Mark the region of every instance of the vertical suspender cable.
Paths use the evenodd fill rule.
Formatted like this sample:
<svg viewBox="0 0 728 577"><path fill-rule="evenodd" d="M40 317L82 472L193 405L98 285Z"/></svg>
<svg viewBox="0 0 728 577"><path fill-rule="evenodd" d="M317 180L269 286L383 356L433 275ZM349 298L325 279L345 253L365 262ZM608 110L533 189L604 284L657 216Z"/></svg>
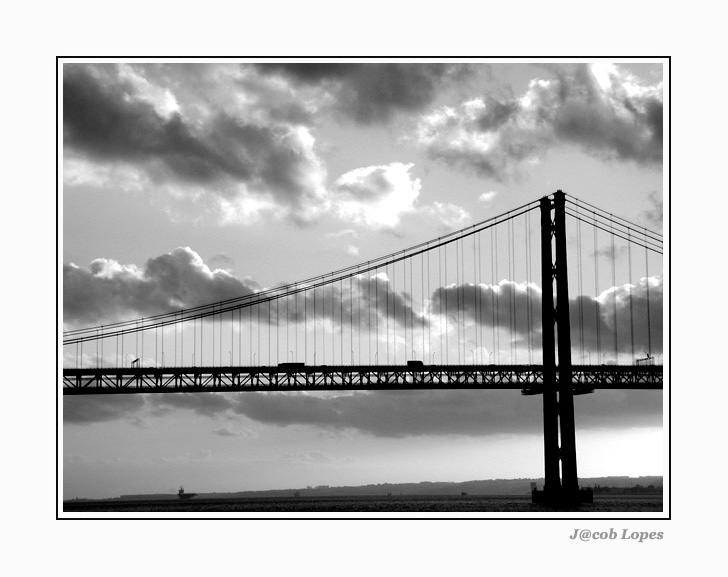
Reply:
<svg viewBox="0 0 728 577"><path fill-rule="evenodd" d="M628 226L627 232L628 244L627 242L628 250L628 264L629 298L630 320L631 355L631 363L632 365L635 361L634 323L633 300L633 291L634 287L632 277L632 261L631 248L632 244L631 235L631 230Z"/></svg>
<svg viewBox="0 0 728 577"><path fill-rule="evenodd" d="M530 211L525 214L525 235L526 257L526 301L527 323L527 340L529 364L533 364L532 353L532 324L531 291L531 263L530 240Z"/></svg>
<svg viewBox="0 0 728 577"><path fill-rule="evenodd" d="M316 312L317 308L316 303L316 286L317 282L314 282L313 293L313 351L314 365L316 364L317 344L317 316Z"/></svg>
<svg viewBox="0 0 728 577"><path fill-rule="evenodd" d="M375 286L375 332L376 336L375 341L375 354L376 364L379 364L379 331L378 333L379 315L378 294L379 280L378 267L377 267L374 274Z"/></svg>
<svg viewBox="0 0 728 577"><path fill-rule="evenodd" d="M495 285L496 281L495 264L495 247L494 243L495 231L495 227L491 227L490 232L490 317L491 315L490 325L492 334L491 337L491 345L493 349L490 354L495 354L495 362L498 363L498 348L496 344L496 326L495 313L496 309L495 296ZM488 361L491 360L489 356Z"/></svg>
<svg viewBox="0 0 728 577"><path fill-rule="evenodd" d="M358 341L357 354L357 358L358 364L362 364L361 347L362 347L361 330L361 318L362 316L361 299L363 291L362 290L362 278L360 274L357 277L357 325L358 329L357 335Z"/></svg>
<svg viewBox="0 0 728 577"><path fill-rule="evenodd" d="M424 277L424 251L421 255L420 263L421 267L421 312L422 344L422 357L423 363L427 361L426 355L425 342L425 307L424 288L425 284Z"/></svg>
<svg viewBox="0 0 728 577"><path fill-rule="evenodd" d="M500 345L500 324L499 320L500 298L500 289L498 292L496 299L495 311L496 317L496 340L497 344L496 357L496 363L499 363ZM498 278L498 238L497 227L495 230L495 255L494 259L495 269L495 277ZM496 280L498 284L498 288L500 288L499 282Z"/></svg>
<svg viewBox="0 0 728 577"><path fill-rule="evenodd" d="M456 282L455 286L456 298L456 318L457 342L458 364L461 364L461 357L460 352L461 347L460 322L460 309L461 311L460 294L461 283L460 274L460 250L459 248L460 240L455 242L456 276Z"/></svg>
<svg viewBox="0 0 728 577"><path fill-rule="evenodd" d="M477 364L477 356L479 353L478 322L479 316L477 295L479 290L479 286L477 282L477 262L476 243L478 234L473 236L473 307L475 323L474 321L475 356L473 360L474 364Z"/></svg>
<svg viewBox="0 0 728 577"><path fill-rule="evenodd" d="M372 361L371 355L372 347L372 343L371 339L372 335L371 326L372 322L371 315L372 311L371 302L371 277L368 271L366 280L367 282L367 299L366 297L367 321L368 353L368 363L371 367ZM369 268L369 262L367 262L367 268Z"/></svg>
<svg viewBox="0 0 728 577"><path fill-rule="evenodd" d="M432 341L431 337L432 319L432 311L431 307L432 303L432 294L430 290L430 285L431 269L430 265L431 251L428 244L427 259L427 296L429 305L428 308L427 324L428 336L428 360L430 360L432 356Z"/></svg>
<svg viewBox="0 0 728 577"><path fill-rule="evenodd" d="M440 297L438 301L439 338L440 364L444 364L443 353L443 317L442 313L443 297L445 293L442 281L442 246L438 246L438 284Z"/></svg>
<svg viewBox="0 0 728 577"><path fill-rule="evenodd" d="M390 315L389 308L389 304L391 289L390 287L391 285L389 277L389 264L385 264L385 275L387 279L387 283L385 286L385 309L386 313L385 317L386 341L386 360L388 366L389 364L389 319Z"/></svg>
<svg viewBox="0 0 728 577"><path fill-rule="evenodd" d="M612 283L613 305L613 319L614 341L615 363L619 365L618 337L617 314L617 297L616 274L616 264L615 237L613 231L613 222L610 217L611 246L612 270Z"/></svg>
<svg viewBox="0 0 728 577"><path fill-rule="evenodd" d="M307 336L308 316L308 312L307 314L308 308L307 303L308 299L307 295L308 293L308 289L306 289L303 294L304 300L304 354L303 359L304 357L304 363L308 364L308 357L307 344L308 340Z"/></svg>
<svg viewBox="0 0 728 577"><path fill-rule="evenodd" d="M647 229L645 229L645 254L646 276L646 290L647 312L647 325L648 347L648 356L651 356L652 352L651 345L651 329L650 306L650 294L649 290L650 286L649 267L649 253L647 247L648 238L647 235Z"/></svg>
<svg viewBox="0 0 728 577"><path fill-rule="evenodd" d="M342 278L339 282L339 360L342 367L344 364L344 281Z"/></svg>
<svg viewBox="0 0 728 577"><path fill-rule="evenodd" d="M448 276L447 255L448 245L444 245L445 259L444 257L445 293L445 364L449 364L449 316L448 314L449 310L448 303L449 299L448 284Z"/></svg>
<svg viewBox="0 0 728 577"><path fill-rule="evenodd" d="M411 268L412 262L408 257L402 260L403 266L404 287L405 319L405 361L409 359L410 350L413 346L412 337L412 311L413 297ZM410 287L408 293L407 286L407 265L408 261L410 265ZM410 295L409 304L407 304L407 295ZM409 324L407 319L409 315ZM407 254L403 251L403 255Z"/></svg>
<svg viewBox="0 0 728 577"><path fill-rule="evenodd" d="M580 348L581 362L584 363L584 313L583 301L584 299L583 284L582 253L582 244L581 221L579 217L579 206L577 202L576 206L577 222L577 248L578 270L578 295L577 295L579 306L578 305L580 326Z"/></svg>
<svg viewBox="0 0 728 577"><path fill-rule="evenodd" d="M601 351L600 328L601 318L600 303L598 299L599 295L599 281L598 250L597 239L598 233L596 225L596 213L594 216L594 227L593 231L594 241L594 251L595 273L595 315L596 327L597 349L597 364L601 364Z"/></svg>
<svg viewBox="0 0 728 577"><path fill-rule="evenodd" d="M511 288L510 293L511 319L511 363L517 364L517 348L516 344L517 332L517 317L516 302L517 278L515 256L515 224L512 218L509 218L509 267L511 271L511 275L510 284Z"/></svg>
<svg viewBox="0 0 728 577"><path fill-rule="evenodd" d="M481 364L485 364L485 360L482 355L485 353L485 345L483 336L482 301L482 257L481 232L478 232L477 236L478 250L478 273L477 296L479 307L479 313L477 316L477 322L476 327L480 334L481 360Z"/></svg>

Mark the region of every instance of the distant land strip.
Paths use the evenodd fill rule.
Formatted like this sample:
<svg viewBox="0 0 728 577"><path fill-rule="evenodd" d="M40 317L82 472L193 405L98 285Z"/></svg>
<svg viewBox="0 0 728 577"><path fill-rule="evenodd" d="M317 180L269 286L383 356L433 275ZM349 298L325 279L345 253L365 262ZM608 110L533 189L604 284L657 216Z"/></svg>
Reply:
<svg viewBox="0 0 728 577"><path fill-rule="evenodd" d="M455 482L386 483L357 486L332 486L324 485L272 490L228 492L198 492L195 487L187 487L188 492L197 494L193 500L210 499L277 498L304 497L383 496L396 495L419 496L478 495L496 496L530 495L531 483L536 483L539 489L543 487L544 478L525 478L523 479L498 479ZM593 488L596 494L662 494L663 486L663 476L615 476L580 478L579 483L581 488ZM108 501L129 500L179 500L176 493L166 493L123 495L102 500ZM86 500L77 498L64 501L74 502Z"/></svg>

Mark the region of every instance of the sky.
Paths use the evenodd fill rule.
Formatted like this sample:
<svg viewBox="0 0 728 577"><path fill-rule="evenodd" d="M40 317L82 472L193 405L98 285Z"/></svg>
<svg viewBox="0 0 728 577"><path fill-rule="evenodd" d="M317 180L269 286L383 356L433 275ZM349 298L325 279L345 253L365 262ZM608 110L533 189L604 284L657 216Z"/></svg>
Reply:
<svg viewBox="0 0 728 577"><path fill-rule="evenodd" d="M133 319L246 294L361 263L504 213L558 189L656 232L663 229L663 64L659 62L489 62L476 61L380 62L64 62L60 114L63 147L62 224L63 330ZM123 494L173 492L181 485L196 492L297 488L309 486L530 477L543 476L540 397L522 397L518 391L384 391L328 393L79 396L63 399L62 493L64 497L113 497ZM579 476L662 474L665 470L662 392L599 391L575 398ZM606 255L600 263L600 283L583 291L585 304L619 298L627 284L626 253L622 249L612 277ZM655 314L662 313L662 264L659 257L649 256L649 273L635 274L636 294L649 285ZM525 278L503 278L496 279L503 290L523 290ZM650 352L661 355L661 329L654 336ZM65 364L73 367L73 351L63 351ZM108 350L102 362L117 362Z"/></svg>

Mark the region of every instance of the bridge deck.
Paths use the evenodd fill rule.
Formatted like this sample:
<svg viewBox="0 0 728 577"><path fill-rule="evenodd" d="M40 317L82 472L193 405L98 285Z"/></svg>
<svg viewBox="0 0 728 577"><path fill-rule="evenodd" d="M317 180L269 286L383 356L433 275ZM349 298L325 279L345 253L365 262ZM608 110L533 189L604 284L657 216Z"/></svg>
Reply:
<svg viewBox="0 0 728 577"><path fill-rule="evenodd" d="M524 394L540 394L545 388L542 365L415 365L307 366L295 363L285 363L278 366L262 367L89 368L63 369L63 395L204 392L320 390L412 390L435 389L521 389ZM600 389L663 389L663 366L607 365L573 365L571 389L578 394ZM550 387L559 387L558 375Z"/></svg>

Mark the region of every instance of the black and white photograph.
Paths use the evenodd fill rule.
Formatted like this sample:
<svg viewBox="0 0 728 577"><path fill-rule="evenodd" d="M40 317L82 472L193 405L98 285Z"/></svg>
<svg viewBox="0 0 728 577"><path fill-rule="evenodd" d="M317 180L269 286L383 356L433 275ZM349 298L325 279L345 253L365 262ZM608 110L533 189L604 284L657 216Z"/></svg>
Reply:
<svg viewBox="0 0 728 577"><path fill-rule="evenodd" d="M717 5L659 6L650 2L474 4L342 3L95 3L75 0L61 4L10 5L5 9L3 290L6 328L2 489L5 572L24 574L120 575L482 575L686 573L721 567L724 473L722 447L725 395L720 369L725 315L721 307L724 135L721 13Z"/></svg>
<svg viewBox="0 0 728 577"><path fill-rule="evenodd" d="M158 517L173 513L193 517L345 517L442 518L551 518L561 516L667 518L664 368L669 361L664 329L666 227L664 187L668 58L519 60L457 59L62 59L58 62L62 205L62 432L59 517Z"/></svg>

